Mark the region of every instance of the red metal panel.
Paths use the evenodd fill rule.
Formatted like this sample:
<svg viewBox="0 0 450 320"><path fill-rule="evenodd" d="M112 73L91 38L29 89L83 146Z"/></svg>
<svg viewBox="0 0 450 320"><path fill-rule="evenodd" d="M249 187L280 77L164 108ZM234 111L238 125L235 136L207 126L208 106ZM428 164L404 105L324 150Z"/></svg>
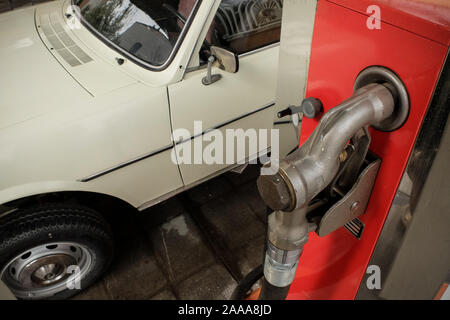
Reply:
<svg viewBox="0 0 450 320"><path fill-rule="evenodd" d="M401 178L447 53L448 47L387 23L381 23L381 30L369 30L366 26L367 16L327 1L318 1L318 6L313 40L307 91L307 96L319 98L323 102L325 112L352 95L354 81L359 73L368 66L379 65L384 66L396 72L406 84L410 95L411 109L408 120L403 127L393 133L388 133L371 130L373 140L371 148L383 160L367 211L360 218L366 226L362 239L358 240L343 228L323 238L311 233L310 238L303 252L295 279L289 294L288 299L354 299ZM305 141L317 125L317 120L303 119L301 143Z"/></svg>
<svg viewBox="0 0 450 320"><path fill-rule="evenodd" d="M330 1L367 15L367 10L369 6L376 5L380 8L381 20L422 36L428 38L446 45L450 45L450 0L330 0Z"/></svg>

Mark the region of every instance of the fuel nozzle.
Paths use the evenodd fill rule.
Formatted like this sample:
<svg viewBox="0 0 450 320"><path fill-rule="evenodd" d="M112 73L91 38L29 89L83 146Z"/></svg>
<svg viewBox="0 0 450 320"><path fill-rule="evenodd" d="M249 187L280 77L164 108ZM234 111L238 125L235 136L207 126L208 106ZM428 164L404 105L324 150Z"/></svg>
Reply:
<svg viewBox="0 0 450 320"><path fill-rule="evenodd" d="M355 170L359 172L368 151L370 136L367 129L369 125L377 125L393 115L395 104L395 98L390 87L375 83L371 83L356 91L353 96L324 114L315 130L305 143L296 151L288 156L281 162L277 173L269 176L259 176L257 183L262 199L275 212L269 215L268 232L268 241L264 266L265 286L277 288L289 288L294 278L299 258L304 246L308 240L309 231L320 229L320 220L310 221L307 216L311 208L312 200L326 189L332 189L339 193L339 186L337 182L343 173ZM347 147L349 141L357 139L354 137L367 137L361 140L360 146L356 145L353 157L345 164L354 165L350 169L344 165L342 153ZM338 218L339 213L333 212L333 216L326 221L337 225L344 220ZM274 298L264 286L259 299ZM354 178L345 191L350 191L355 183ZM277 290L287 295L287 290ZM328 226L327 230L333 230ZM362 179L360 175L358 181Z"/></svg>

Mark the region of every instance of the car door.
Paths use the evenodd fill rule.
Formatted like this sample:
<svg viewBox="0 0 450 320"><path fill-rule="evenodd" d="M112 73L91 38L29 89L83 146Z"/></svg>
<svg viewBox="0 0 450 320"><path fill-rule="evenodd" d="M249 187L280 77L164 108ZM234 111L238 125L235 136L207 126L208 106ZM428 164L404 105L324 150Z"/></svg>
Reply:
<svg viewBox="0 0 450 320"><path fill-rule="evenodd" d="M245 155L239 156L236 151L236 143L234 149L224 147L229 141L225 141L227 129L241 129L245 132L250 129L271 129L273 124L278 58L278 47L281 25L282 2L277 0L258 1L254 0L222 0L217 10L207 33L206 40L209 44L230 49L239 56L239 70L235 73L229 73L216 67L212 67L212 74L221 74L221 79L211 85L203 85L202 80L206 75L205 62L200 63L200 67L186 73L183 80L168 87L173 132L184 130L189 133L189 137L184 137L175 142L178 156L190 148L192 161L178 159L180 170L185 186L232 166L226 160L230 152L234 153L235 162L256 156L258 152L263 152L268 148L263 141L259 141L256 150L247 144ZM193 153L205 148L217 139L217 134L212 133L211 129L217 129L223 136L223 163L206 163L200 159L194 159ZM269 145L271 138L266 138Z"/></svg>

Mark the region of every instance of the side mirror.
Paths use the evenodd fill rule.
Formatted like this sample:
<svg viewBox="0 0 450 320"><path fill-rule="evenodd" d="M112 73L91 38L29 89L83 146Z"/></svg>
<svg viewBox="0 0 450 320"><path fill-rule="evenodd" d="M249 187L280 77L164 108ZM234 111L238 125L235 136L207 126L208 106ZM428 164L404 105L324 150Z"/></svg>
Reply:
<svg viewBox="0 0 450 320"><path fill-rule="evenodd" d="M220 69L230 73L234 73L238 72L239 66L239 61L238 57L235 53L225 49L219 47L213 46L210 47L211 54L215 57L216 57L216 63L217 65Z"/></svg>
<svg viewBox="0 0 450 320"><path fill-rule="evenodd" d="M234 73L238 71L239 67L239 63L238 56L234 53L228 50L214 46L210 46L211 55L208 60L207 71L207 76L202 79L202 83L205 85L209 85L220 80L222 76L219 74L212 74L212 67L215 66L227 72Z"/></svg>

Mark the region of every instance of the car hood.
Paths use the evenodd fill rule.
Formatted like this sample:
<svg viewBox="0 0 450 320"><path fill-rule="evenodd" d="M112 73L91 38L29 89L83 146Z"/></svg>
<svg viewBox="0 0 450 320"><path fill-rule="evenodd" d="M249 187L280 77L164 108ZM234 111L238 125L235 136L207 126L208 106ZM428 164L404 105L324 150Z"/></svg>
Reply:
<svg viewBox="0 0 450 320"><path fill-rule="evenodd" d="M62 28L62 24L55 24L49 25L51 20L62 16L62 9L58 12L57 8L61 8L61 3L56 2L42 5L38 7L29 7L0 15L0 129L39 117L62 108L74 107L74 102L81 104L96 97L136 82L136 81L122 72L116 70L111 66L89 54L81 45L77 45ZM76 51L78 64L73 62L69 54ZM66 46L58 47L64 42L72 44L70 51Z"/></svg>

